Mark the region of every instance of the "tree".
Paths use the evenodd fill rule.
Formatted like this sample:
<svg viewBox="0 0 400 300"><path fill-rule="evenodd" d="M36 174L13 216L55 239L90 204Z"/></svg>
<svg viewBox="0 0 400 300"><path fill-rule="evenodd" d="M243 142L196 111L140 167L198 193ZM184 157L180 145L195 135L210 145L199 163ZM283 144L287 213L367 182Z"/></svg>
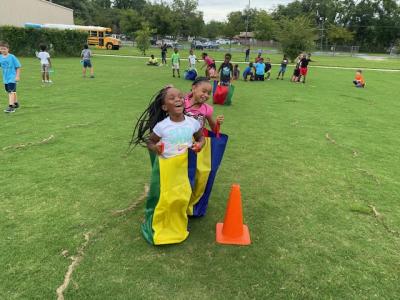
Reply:
<svg viewBox="0 0 400 300"><path fill-rule="evenodd" d="M141 15L136 11L132 9L126 9L128 10L123 10L121 14L120 25L121 31L130 37L133 37L134 33L140 29L142 28L142 22L144 21Z"/></svg>
<svg viewBox="0 0 400 300"><path fill-rule="evenodd" d="M203 16L202 12L197 11L198 4L198 0L174 0L171 6L174 13L174 18L177 23L176 30L175 34L185 36L193 35L195 36L201 33L204 25Z"/></svg>
<svg viewBox="0 0 400 300"><path fill-rule="evenodd" d="M209 23L205 24L203 32L203 35L208 38L213 39L214 39L219 36L223 36L224 34L225 23L224 22L214 21L210 21Z"/></svg>
<svg viewBox="0 0 400 300"><path fill-rule="evenodd" d="M265 11L261 9L256 16L255 23L255 29L254 27L255 34L255 38L260 40L264 40L264 41L273 39L274 36L276 31L277 26L275 22L271 16Z"/></svg>
<svg viewBox="0 0 400 300"><path fill-rule="evenodd" d="M142 11L146 4L146 1L144 0L115 0L113 1L113 5L115 8L124 9L133 9L138 11Z"/></svg>
<svg viewBox="0 0 400 300"><path fill-rule="evenodd" d="M329 27L327 34L328 40L335 45L347 43L352 41L354 37L354 33L343 27L333 25Z"/></svg>
<svg viewBox="0 0 400 300"><path fill-rule="evenodd" d="M142 29L137 31L136 30L135 36L136 34L136 40L137 48L142 51L143 55L146 55L146 50L150 48L150 38L152 34L152 30L150 28L148 23L147 22L143 22L142 25Z"/></svg>
<svg viewBox="0 0 400 300"><path fill-rule="evenodd" d="M162 36L169 35L177 31L176 29L178 25L174 17L174 13L168 5L162 4L147 4L143 12L143 15L146 20L151 28L154 28L155 33Z"/></svg>
<svg viewBox="0 0 400 300"><path fill-rule="evenodd" d="M283 18L280 22L280 27L277 32L277 40L280 42L283 53L287 55L291 60L293 62L300 52L308 51L314 46L314 42L317 38L315 31L309 18L302 16L300 16L293 19Z"/></svg>

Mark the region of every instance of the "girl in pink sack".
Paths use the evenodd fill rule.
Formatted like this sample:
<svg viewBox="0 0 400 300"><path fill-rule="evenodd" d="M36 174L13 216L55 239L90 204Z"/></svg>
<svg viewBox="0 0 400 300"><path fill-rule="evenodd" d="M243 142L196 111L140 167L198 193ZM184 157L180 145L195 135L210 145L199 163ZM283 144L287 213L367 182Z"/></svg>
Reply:
<svg viewBox="0 0 400 300"><path fill-rule="evenodd" d="M215 62L215 60L210 57L207 53L202 53L202 59L204 60L204 64L201 68L202 70L205 66L206 68L205 74L208 79L217 77L216 67Z"/></svg>
<svg viewBox="0 0 400 300"><path fill-rule="evenodd" d="M204 129L206 120L212 132L219 131L219 126L223 123L224 119L224 115L218 115L215 120L213 117L213 107L206 103L210 97L212 90L212 86L207 77L197 77L192 85L192 92L185 96L184 102L185 106L185 111L187 115L196 118Z"/></svg>

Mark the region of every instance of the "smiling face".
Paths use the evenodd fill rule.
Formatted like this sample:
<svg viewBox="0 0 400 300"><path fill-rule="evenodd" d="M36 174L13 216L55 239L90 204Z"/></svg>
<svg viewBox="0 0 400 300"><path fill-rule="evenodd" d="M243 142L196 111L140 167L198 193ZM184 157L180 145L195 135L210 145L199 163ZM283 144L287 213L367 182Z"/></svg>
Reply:
<svg viewBox="0 0 400 300"><path fill-rule="evenodd" d="M8 47L7 47L3 45L4 46L0 46L0 52L2 55L6 55L10 52L9 51Z"/></svg>
<svg viewBox="0 0 400 300"><path fill-rule="evenodd" d="M207 81L202 81L192 87L193 97L194 101L198 104L202 104L207 101L210 97L212 91L212 87L211 84Z"/></svg>
<svg viewBox="0 0 400 300"><path fill-rule="evenodd" d="M184 102L182 92L175 88L168 88L163 102L162 109L167 112L173 121L180 121L184 119L183 110L184 112Z"/></svg>

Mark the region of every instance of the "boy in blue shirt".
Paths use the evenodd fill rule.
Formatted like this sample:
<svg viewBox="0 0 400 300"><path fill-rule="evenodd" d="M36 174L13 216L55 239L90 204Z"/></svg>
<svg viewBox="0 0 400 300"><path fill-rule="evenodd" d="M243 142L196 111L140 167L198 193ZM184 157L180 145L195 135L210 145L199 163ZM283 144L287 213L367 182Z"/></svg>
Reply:
<svg viewBox="0 0 400 300"><path fill-rule="evenodd" d="M0 66L2 70L3 77L3 81L5 86L5 89L8 94L9 102L9 106L3 112L10 113L15 112L16 109L19 108L19 104L17 100L16 89L16 82L18 82L20 78L20 71L21 65L18 59L13 55L9 53L9 46L7 42L0 41Z"/></svg>
<svg viewBox="0 0 400 300"><path fill-rule="evenodd" d="M253 63L250 62L248 66L247 66L243 72L243 77L244 81L247 81L247 79L250 75L250 81L253 81L254 79L254 73L252 72L253 68Z"/></svg>
<svg viewBox="0 0 400 300"><path fill-rule="evenodd" d="M264 61L262 57L259 62L258 62L254 65L255 71L255 80L258 81L264 81L265 67Z"/></svg>

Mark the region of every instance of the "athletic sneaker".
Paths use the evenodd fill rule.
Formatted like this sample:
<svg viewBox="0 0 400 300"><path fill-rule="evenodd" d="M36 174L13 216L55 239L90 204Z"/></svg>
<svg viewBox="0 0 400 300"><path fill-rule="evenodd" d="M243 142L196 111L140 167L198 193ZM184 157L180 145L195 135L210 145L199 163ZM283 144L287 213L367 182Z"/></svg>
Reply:
<svg viewBox="0 0 400 300"><path fill-rule="evenodd" d="M18 109L20 106L18 102L15 102L13 107L16 109Z"/></svg>
<svg viewBox="0 0 400 300"><path fill-rule="evenodd" d="M11 106L7 107L4 111L6 113L11 113L15 112L15 108Z"/></svg>
<svg viewBox="0 0 400 300"><path fill-rule="evenodd" d="M95 76L93 75L91 75L90 78L95 78Z"/></svg>

